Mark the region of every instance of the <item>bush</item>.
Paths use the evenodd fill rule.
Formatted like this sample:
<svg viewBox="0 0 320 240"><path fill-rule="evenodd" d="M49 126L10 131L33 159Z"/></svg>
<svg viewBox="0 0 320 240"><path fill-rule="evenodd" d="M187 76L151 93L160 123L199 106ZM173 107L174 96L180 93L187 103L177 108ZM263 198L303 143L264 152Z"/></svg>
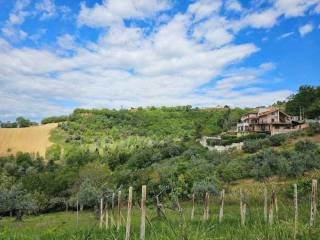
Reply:
<svg viewBox="0 0 320 240"><path fill-rule="evenodd" d="M287 135L285 134L275 134L277 135L273 135L269 137L270 142L272 146L279 146L286 141L287 137Z"/></svg>
<svg viewBox="0 0 320 240"><path fill-rule="evenodd" d="M269 140L267 139L257 139L255 140L245 140L243 145L242 150L247 153L255 153L259 150L263 148L263 146L268 146L269 144Z"/></svg>
<svg viewBox="0 0 320 240"><path fill-rule="evenodd" d="M313 136L317 134L320 134L320 123L318 122L312 122L314 123L309 123L309 126L307 130L307 134L310 136Z"/></svg>
<svg viewBox="0 0 320 240"><path fill-rule="evenodd" d="M305 152L316 151L317 149L317 145L314 143L308 140L304 140L306 141L298 141L295 145L294 147L295 151L300 152Z"/></svg>
<svg viewBox="0 0 320 240"><path fill-rule="evenodd" d="M284 156L275 151L271 149L266 149L266 150L259 152L259 153L252 156L248 159L248 170L250 171L250 175L256 179L259 180L275 175L279 175L282 176L284 172L287 172L288 165L287 160Z"/></svg>

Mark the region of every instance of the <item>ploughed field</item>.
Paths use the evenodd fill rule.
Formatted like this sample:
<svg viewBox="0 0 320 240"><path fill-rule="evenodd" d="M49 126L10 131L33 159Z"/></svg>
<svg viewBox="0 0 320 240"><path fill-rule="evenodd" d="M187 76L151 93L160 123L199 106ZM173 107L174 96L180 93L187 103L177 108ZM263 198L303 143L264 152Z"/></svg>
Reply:
<svg viewBox="0 0 320 240"><path fill-rule="evenodd" d="M46 151L47 147L48 147L52 144L49 139L51 130L57 127L57 123L48 124L39 126L35 126L26 128L0 128L0 156L5 156L19 152L39 153L41 156L45 156Z"/></svg>

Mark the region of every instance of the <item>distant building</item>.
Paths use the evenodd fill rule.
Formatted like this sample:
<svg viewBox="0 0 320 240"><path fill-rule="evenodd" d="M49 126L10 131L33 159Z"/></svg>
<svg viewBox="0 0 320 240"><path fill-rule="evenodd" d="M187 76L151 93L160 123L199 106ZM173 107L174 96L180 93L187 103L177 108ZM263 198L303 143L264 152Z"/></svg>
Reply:
<svg viewBox="0 0 320 240"><path fill-rule="evenodd" d="M272 135L274 134L291 132L308 127L304 120L299 117L291 116L287 114L279 109L275 108L260 108L259 110L251 112L247 114L241 118L241 123L237 124L237 133L241 134L242 133L256 132L259 133L268 133Z"/></svg>

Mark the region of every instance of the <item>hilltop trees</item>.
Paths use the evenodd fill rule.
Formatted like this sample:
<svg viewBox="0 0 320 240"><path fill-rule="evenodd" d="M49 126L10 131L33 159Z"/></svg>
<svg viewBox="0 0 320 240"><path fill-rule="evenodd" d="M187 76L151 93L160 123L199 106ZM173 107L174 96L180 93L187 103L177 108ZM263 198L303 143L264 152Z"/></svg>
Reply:
<svg viewBox="0 0 320 240"><path fill-rule="evenodd" d="M37 125L38 125L38 123L30 121L29 119L22 117L18 117L15 122L9 122L11 121L5 122L0 122L1 129L2 128L23 128L32 126Z"/></svg>
<svg viewBox="0 0 320 240"><path fill-rule="evenodd" d="M307 118L316 118L320 116L320 86L317 87L306 85L300 87L298 93L291 96L290 96L285 108L287 113L292 115L299 116L300 112L300 110L302 110Z"/></svg>

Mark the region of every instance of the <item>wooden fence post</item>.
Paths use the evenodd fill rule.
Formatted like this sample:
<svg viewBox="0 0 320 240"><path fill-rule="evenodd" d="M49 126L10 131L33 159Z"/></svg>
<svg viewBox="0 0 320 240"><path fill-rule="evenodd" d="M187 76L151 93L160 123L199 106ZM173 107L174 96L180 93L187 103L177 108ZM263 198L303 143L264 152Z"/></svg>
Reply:
<svg viewBox="0 0 320 240"><path fill-rule="evenodd" d="M126 229L126 233L125 240L129 240L130 238L131 219L132 202L132 194L133 188L131 187L129 187L128 203L127 216Z"/></svg>
<svg viewBox="0 0 320 240"><path fill-rule="evenodd" d="M240 209L241 225L243 226L245 225L246 209L245 197L244 193L242 189L240 189Z"/></svg>
<svg viewBox="0 0 320 240"><path fill-rule="evenodd" d="M270 203L269 216L269 225L273 225L274 212L275 202L275 192L273 188L271 195Z"/></svg>
<svg viewBox="0 0 320 240"><path fill-rule="evenodd" d="M311 204L310 221L310 226L314 226L315 224L316 217L317 211L317 180L312 180L312 185L311 200Z"/></svg>
<svg viewBox="0 0 320 240"><path fill-rule="evenodd" d="M194 218L195 206L195 195L193 192L192 197L192 205L191 216L191 220L195 219Z"/></svg>
<svg viewBox="0 0 320 240"><path fill-rule="evenodd" d="M158 218L162 217L164 213L163 210L163 205L161 203L159 199L159 197L160 196L156 195L156 204L157 216Z"/></svg>
<svg viewBox="0 0 320 240"><path fill-rule="evenodd" d="M108 199L106 199L105 210L105 228L108 229L109 227L109 219L108 204Z"/></svg>
<svg viewBox="0 0 320 240"><path fill-rule="evenodd" d="M205 193L204 206L204 215L203 217L205 221L209 219L209 193L207 192Z"/></svg>
<svg viewBox="0 0 320 240"><path fill-rule="evenodd" d="M264 190L264 220L267 224L268 220L268 194L267 187L265 187Z"/></svg>
<svg viewBox="0 0 320 240"><path fill-rule="evenodd" d="M111 204L111 212L112 210L111 215L111 226L115 226L114 215L115 201L115 194L113 191L112 195Z"/></svg>
<svg viewBox="0 0 320 240"><path fill-rule="evenodd" d="M76 207L77 211L76 215L77 219L77 228L79 224L79 201L77 198Z"/></svg>
<svg viewBox="0 0 320 240"><path fill-rule="evenodd" d="M146 185L143 185L142 188L141 205L141 214L140 231L140 240L145 240L145 227L146 211Z"/></svg>
<svg viewBox="0 0 320 240"><path fill-rule="evenodd" d="M221 201L219 215L219 223L221 223L223 218L224 212L224 200L225 194L225 190L224 188L221 192Z"/></svg>
<svg viewBox="0 0 320 240"><path fill-rule="evenodd" d="M102 229L103 221L103 198L101 198L100 201L100 224L99 225L100 229Z"/></svg>
<svg viewBox="0 0 320 240"><path fill-rule="evenodd" d="M118 191L118 203L117 212L118 210L117 215L117 230L121 229L120 228L121 222L121 191Z"/></svg>
<svg viewBox="0 0 320 240"><path fill-rule="evenodd" d="M295 240L297 235L298 229L298 197L297 188L297 184L294 184L294 240Z"/></svg>

